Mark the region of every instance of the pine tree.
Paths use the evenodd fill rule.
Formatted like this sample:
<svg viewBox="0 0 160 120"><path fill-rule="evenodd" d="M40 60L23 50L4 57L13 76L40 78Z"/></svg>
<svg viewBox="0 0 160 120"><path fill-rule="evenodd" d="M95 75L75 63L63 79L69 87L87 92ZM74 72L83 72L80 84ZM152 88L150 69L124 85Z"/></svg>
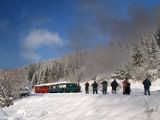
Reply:
<svg viewBox="0 0 160 120"><path fill-rule="evenodd" d="M160 48L157 41L159 41L156 39L159 39L159 33L152 29L148 32L145 33L141 38L133 47L133 48L130 53L131 53L131 59L130 63L131 63L129 68L131 68L130 71L133 77L134 75L135 79L140 79L144 78L146 74L151 74L150 71L154 71L158 69L160 62Z"/></svg>
<svg viewBox="0 0 160 120"><path fill-rule="evenodd" d="M142 66L142 65L144 62L143 54L139 48L139 46L138 45L134 45L133 51L134 51L132 55L131 56L133 62L131 63L135 66Z"/></svg>
<svg viewBox="0 0 160 120"><path fill-rule="evenodd" d="M160 26L159 24L159 28L156 33L156 40L160 48Z"/></svg>
<svg viewBox="0 0 160 120"><path fill-rule="evenodd" d="M48 68L46 68L43 73L43 83L48 83L49 82L48 79L49 72Z"/></svg>

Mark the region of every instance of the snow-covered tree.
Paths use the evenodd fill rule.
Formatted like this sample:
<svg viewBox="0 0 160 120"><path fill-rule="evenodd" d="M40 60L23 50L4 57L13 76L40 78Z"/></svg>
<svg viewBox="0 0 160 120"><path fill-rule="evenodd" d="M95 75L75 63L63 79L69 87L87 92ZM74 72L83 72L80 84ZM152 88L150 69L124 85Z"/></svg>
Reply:
<svg viewBox="0 0 160 120"><path fill-rule="evenodd" d="M132 78L139 79L145 79L143 78L147 75L145 74L150 74L150 71L157 71L159 69L160 61L160 48L158 44L159 34L156 29L151 29L153 30L150 30L144 34L143 35L138 42L134 45L133 45L131 50L130 51L130 60L128 65L130 69L130 74L134 77Z"/></svg>
<svg viewBox="0 0 160 120"><path fill-rule="evenodd" d="M134 45L133 47L133 51L135 51L131 54L132 64L135 66L142 66L142 65L144 62L143 54L142 51L141 51L139 46L138 45Z"/></svg>
<svg viewBox="0 0 160 120"><path fill-rule="evenodd" d="M21 88L22 88L28 84L28 82L25 78L25 74L24 74L23 70L19 69L14 69L16 70L4 70L0 72L0 93L1 99L2 97L5 101L4 100L5 104L6 105L2 104L5 106L9 106L7 105L12 104L12 100L10 98L14 99L19 97L20 96L20 92Z"/></svg>

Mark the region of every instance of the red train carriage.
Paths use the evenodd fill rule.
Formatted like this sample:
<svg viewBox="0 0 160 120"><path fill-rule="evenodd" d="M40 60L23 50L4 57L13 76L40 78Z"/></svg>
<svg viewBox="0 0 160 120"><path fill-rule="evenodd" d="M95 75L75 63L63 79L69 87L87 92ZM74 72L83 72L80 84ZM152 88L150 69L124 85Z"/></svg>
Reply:
<svg viewBox="0 0 160 120"><path fill-rule="evenodd" d="M48 84L44 84L38 85L35 86L35 93L48 93L49 87L51 84L54 84L52 83Z"/></svg>

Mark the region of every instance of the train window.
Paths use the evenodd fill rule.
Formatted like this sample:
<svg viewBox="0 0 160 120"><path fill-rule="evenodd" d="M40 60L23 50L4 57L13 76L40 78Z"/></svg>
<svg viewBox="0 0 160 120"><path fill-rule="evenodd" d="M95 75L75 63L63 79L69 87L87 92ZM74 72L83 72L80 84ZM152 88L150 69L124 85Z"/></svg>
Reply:
<svg viewBox="0 0 160 120"><path fill-rule="evenodd" d="M59 87L62 88L66 88L66 84L59 84Z"/></svg>
<svg viewBox="0 0 160 120"><path fill-rule="evenodd" d="M70 82L69 86L73 86L72 82L71 84Z"/></svg>
<svg viewBox="0 0 160 120"><path fill-rule="evenodd" d="M63 84L62 87L63 88L67 87Z"/></svg>
<svg viewBox="0 0 160 120"><path fill-rule="evenodd" d="M59 87L58 83L55 87L58 88L59 88Z"/></svg>
<svg viewBox="0 0 160 120"><path fill-rule="evenodd" d="M59 88L63 88L62 84L59 84Z"/></svg>
<svg viewBox="0 0 160 120"><path fill-rule="evenodd" d="M55 88L55 85L52 85L51 87L52 89Z"/></svg>

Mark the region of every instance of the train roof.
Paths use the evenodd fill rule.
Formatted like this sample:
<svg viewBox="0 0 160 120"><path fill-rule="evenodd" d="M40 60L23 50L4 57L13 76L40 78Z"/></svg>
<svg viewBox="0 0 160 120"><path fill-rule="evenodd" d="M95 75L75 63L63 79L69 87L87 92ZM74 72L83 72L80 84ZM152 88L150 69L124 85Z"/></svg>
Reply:
<svg viewBox="0 0 160 120"><path fill-rule="evenodd" d="M38 86L48 86L52 85L61 84L72 83L68 81L62 81L60 82L50 83L35 85Z"/></svg>

